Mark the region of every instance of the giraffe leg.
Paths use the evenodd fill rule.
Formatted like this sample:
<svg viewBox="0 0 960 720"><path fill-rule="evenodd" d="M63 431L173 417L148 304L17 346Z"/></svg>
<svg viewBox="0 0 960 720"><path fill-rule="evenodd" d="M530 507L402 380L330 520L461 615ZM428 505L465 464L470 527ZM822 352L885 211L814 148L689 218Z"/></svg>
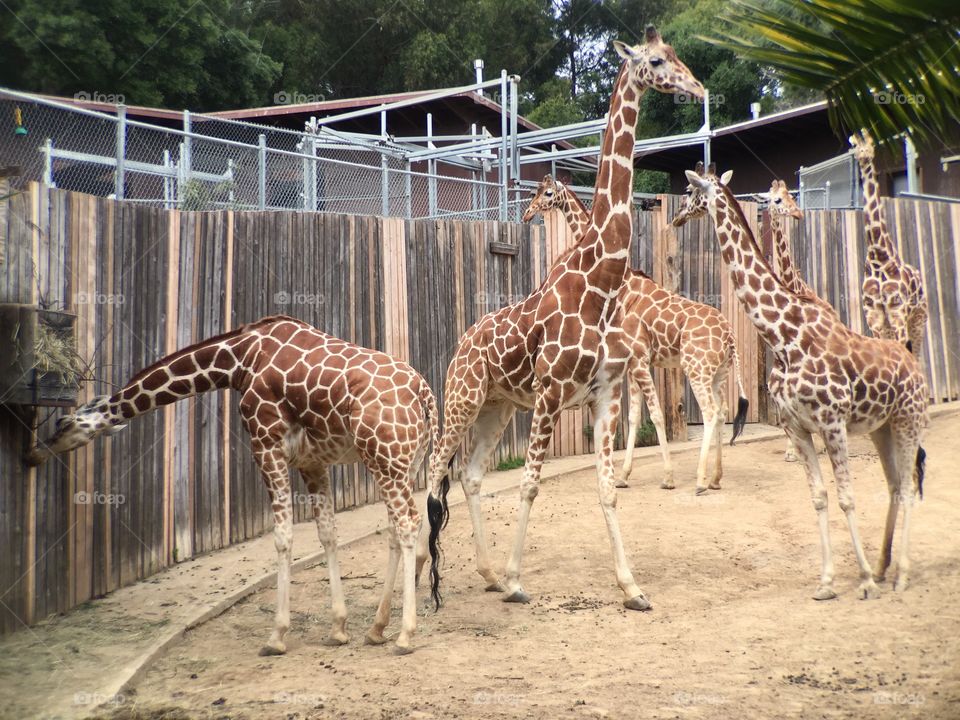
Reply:
<svg viewBox="0 0 960 720"><path fill-rule="evenodd" d="M811 434L805 431L785 426L785 431L799 454L802 461L810 489L812 501L817 514L821 539L822 565L820 584L813 597L817 600L827 600L837 597L833 587L834 568L829 530L827 494L822 478L818 458Z"/></svg>
<svg viewBox="0 0 960 720"><path fill-rule="evenodd" d="M902 592L907 588L910 567L909 546L911 517L916 495L922 481L923 473L922 459L919 453L920 446L916 423L904 428L892 427L893 443L896 455L896 465L899 472L898 485L899 503L903 508L903 520L898 558L897 575L894 587L895 592Z"/></svg>
<svg viewBox="0 0 960 720"><path fill-rule="evenodd" d="M716 431L716 422L724 420L720 414L720 408L716 406L713 390L711 384L700 377L697 373L691 372L688 376L691 387L702 413L704 426L703 437L698 465L695 491L697 495L705 493L707 489L706 477L710 450Z"/></svg>
<svg viewBox="0 0 960 720"><path fill-rule="evenodd" d="M899 490L900 480L897 468L896 455L890 430L888 424L871 433L871 438L878 453L887 483L889 496L889 500L879 561L874 571L874 580L879 583L884 580L891 561L892 546L897 518L899 511Z"/></svg>
<svg viewBox="0 0 960 720"><path fill-rule="evenodd" d="M630 474L637 431L639 427L641 394L647 406L651 421L655 426L664 466L664 474L660 487L664 489L671 489L675 488L672 464L666 434L664 417L648 363L644 362L636 367L633 379L635 383L630 393L630 429L625 464L623 469L622 484L618 483L616 487L625 487Z"/></svg>
<svg viewBox="0 0 960 720"><path fill-rule="evenodd" d="M625 449L624 462L620 478L616 481L616 487L621 488L629 487L628 481L630 476L636 442L636 438L640 423L641 411L641 390L640 385L633 376L628 381L630 406L627 431L625 441ZM641 371L637 367L634 372L639 375Z"/></svg>
<svg viewBox="0 0 960 720"><path fill-rule="evenodd" d="M625 595L624 606L634 610L649 610L651 605L636 583L626 558L616 510L617 498L615 483L615 468L613 462L613 450L615 433L619 412L619 382L599 390L593 404L598 482L598 495L606 523L613 552L615 571L618 584Z"/></svg>
<svg viewBox="0 0 960 720"><path fill-rule="evenodd" d="M290 621L289 607L290 573L293 531L293 513L288 466L281 448L277 447L254 449L254 456L261 470L270 495L275 523L273 532L278 558L277 587L277 599L274 628L268 641L260 650L260 655L277 655L286 653L284 638L289 629Z"/></svg>
<svg viewBox="0 0 960 720"><path fill-rule="evenodd" d="M848 461L848 449L846 428L841 424L836 424L824 429L823 437L832 466L838 491L839 504L846 517L860 572L861 583L858 588L858 595L863 599L875 598L879 596L879 590L873 578L873 572L863 548L857 525L852 484L850 477Z"/></svg>
<svg viewBox="0 0 960 720"><path fill-rule="evenodd" d="M378 645L387 642L383 632L389 623L392 599L400 558L400 546L395 529L391 527L388 536L389 553L384 588L372 626L368 631L365 637L365 643Z"/></svg>
<svg viewBox="0 0 960 720"><path fill-rule="evenodd" d="M730 370L725 365L715 374L713 384L713 392L715 404L719 409L715 422L714 437L715 466L709 488L715 490L721 489L720 483L723 475L723 464L722 460L723 446L723 429L728 410L724 395L725 391L725 383Z"/></svg>
<svg viewBox="0 0 960 720"><path fill-rule="evenodd" d="M422 524L414 503L412 492L418 467L415 463L409 479L409 483L401 488L399 498L388 506L388 512L395 531L402 561L402 606L401 629L395 644L395 654L406 654L412 651L411 639L416 627L416 543Z"/></svg>
<svg viewBox="0 0 960 720"><path fill-rule="evenodd" d="M523 589L520 582L521 563L524 543L531 509L539 490L541 468L553 431L557 417L563 405L558 393L541 390L536 399L533 415L523 475L520 487L520 498L514 542L505 573L506 595L503 601L524 603L529 602L530 598Z"/></svg>
<svg viewBox="0 0 960 720"><path fill-rule="evenodd" d="M787 444L784 456L784 462L797 462L799 458L797 451L792 441L788 437Z"/></svg>
<svg viewBox="0 0 960 720"><path fill-rule="evenodd" d="M477 565L477 571L487 584L484 590L494 592L504 592L504 587L492 567L485 535L480 496L482 480L494 451L506 427L515 413L515 409L511 404L486 405L480 412L474 426L474 443L461 480L472 523Z"/></svg>
<svg viewBox="0 0 960 720"><path fill-rule="evenodd" d="M330 481L328 469L324 467L308 470L300 469L309 493L319 539L323 547L329 576L332 616L332 627L329 635L322 643L331 646L345 644L349 639L346 630L346 608L338 560L333 497L330 491Z"/></svg>

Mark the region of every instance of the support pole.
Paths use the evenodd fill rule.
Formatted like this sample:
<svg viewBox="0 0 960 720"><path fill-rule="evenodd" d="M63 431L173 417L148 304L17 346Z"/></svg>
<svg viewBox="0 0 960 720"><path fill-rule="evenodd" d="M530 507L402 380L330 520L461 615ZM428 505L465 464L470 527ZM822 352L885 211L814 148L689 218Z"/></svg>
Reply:
<svg viewBox="0 0 960 720"><path fill-rule="evenodd" d="M386 154L381 151L381 214L385 217L390 215L389 180L389 167ZM385 110L380 113L381 127L381 136L385 144L388 138L387 133L387 114Z"/></svg>
<svg viewBox="0 0 960 720"><path fill-rule="evenodd" d="M115 193L117 199L124 199L125 177L125 167L126 123L126 106L123 104L117 104L116 148Z"/></svg>
<svg viewBox="0 0 960 720"><path fill-rule="evenodd" d="M508 110L507 106L508 98L508 78L507 73L504 68L501 73L500 103L501 107L501 125L499 171L500 199L500 219L504 223L507 219L508 191L509 185L507 162L508 143Z"/></svg>
<svg viewBox="0 0 960 720"><path fill-rule="evenodd" d="M47 138L40 149L43 156L44 165L43 174L43 184L49 187L56 187L53 178L53 170L52 166L53 152L53 142L51 138Z"/></svg>
<svg viewBox="0 0 960 720"><path fill-rule="evenodd" d="M183 177L184 182L189 181L192 173L192 120L190 110L183 110L183 127L185 135L183 140L180 161L180 167Z"/></svg>
<svg viewBox="0 0 960 720"><path fill-rule="evenodd" d="M431 217L437 215L437 182L436 178L437 172L437 161L431 158L428 162L428 211L427 215ZM434 148L433 137L433 130L432 113L427 113L426 119L427 127L428 147Z"/></svg>
<svg viewBox="0 0 960 720"><path fill-rule="evenodd" d="M266 175L267 155L266 134L260 134L258 138L258 208L265 211L266 205Z"/></svg>
<svg viewBox="0 0 960 720"><path fill-rule="evenodd" d="M164 206L167 210L172 208L172 179L169 174L165 174L163 180ZM171 168L171 156L169 150L165 149L163 152L163 166L168 172Z"/></svg>
<svg viewBox="0 0 960 720"><path fill-rule="evenodd" d="M404 176L405 189L405 214L408 219L412 219L412 184L411 177L412 169L412 164L408 159L406 162L406 172Z"/></svg>

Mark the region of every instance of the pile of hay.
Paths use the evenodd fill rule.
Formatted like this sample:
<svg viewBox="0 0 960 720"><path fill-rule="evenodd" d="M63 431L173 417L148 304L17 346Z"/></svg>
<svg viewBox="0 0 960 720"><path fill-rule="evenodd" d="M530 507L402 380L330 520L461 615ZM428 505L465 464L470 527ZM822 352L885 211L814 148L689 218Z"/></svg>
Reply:
<svg viewBox="0 0 960 720"><path fill-rule="evenodd" d="M38 323L34 346L35 367L39 373L55 373L63 386L76 386L84 375L86 364L82 358L77 352L72 330L68 328L62 329L52 327L42 323Z"/></svg>

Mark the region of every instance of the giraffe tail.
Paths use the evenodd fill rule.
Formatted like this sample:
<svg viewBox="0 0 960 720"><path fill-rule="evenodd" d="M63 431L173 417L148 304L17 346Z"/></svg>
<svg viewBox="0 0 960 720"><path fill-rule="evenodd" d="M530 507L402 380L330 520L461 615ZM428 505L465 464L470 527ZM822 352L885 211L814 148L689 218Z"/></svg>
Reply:
<svg viewBox="0 0 960 720"><path fill-rule="evenodd" d="M923 484L925 473L925 467L926 453L923 447L918 447L916 458L916 462L915 469L917 477L917 485L920 499L923 500Z"/></svg>
<svg viewBox="0 0 960 720"><path fill-rule="evenodd" d="M428 491L427 506L427 514L429 526L428 548L431 559L430 577L431 585L431 596L435 604L435 610L439 610L442 600L440 589L440 579L439 567L441 558L440 533L449 520L449 515L447 495L449 490L449 471L439 481L432 483ZM440 446L439 416L434 395L425 381L422 384L420 396L426 419L431 429L432 451L437 452Z"/></svg>
<svg viewBox="0 0 960 720"><path fill-rule="evenodd" d="M731 342L731 350L733 362L732 365L738 389L738 398L737 411L733 423L733 431L730 443L731 447L739 435L743 432L746 422L749 404L743 385L739 354L735 344Z"/></svg>

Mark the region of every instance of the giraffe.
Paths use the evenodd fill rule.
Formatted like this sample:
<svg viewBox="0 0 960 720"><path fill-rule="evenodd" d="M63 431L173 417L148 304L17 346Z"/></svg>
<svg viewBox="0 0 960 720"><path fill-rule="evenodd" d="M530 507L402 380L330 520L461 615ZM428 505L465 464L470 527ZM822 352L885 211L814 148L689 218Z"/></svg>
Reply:
<svg viewBox="0 0 960 720"><path fill-rule="evenodd" d="M345 604L338 561L329 465L361 460L376 479L391 523L386 584L366 642L383 644L399 560L403 558L403 622L396 643L397 654L409 653L411 636L416 628L415 545L421 522L412 496L416 475L431 441L439 440L438 417L434 396L425 380L406 363L326 334L292 317L270 316L185 348L140 371L114 395L98 397L58 420L53 436L30 450L28 462L37 465L54 455L84 445L100 434L117 432L131 419L173 402L215 389L231 388L242 393L238 409L251 438L251 447L270 496L275 519L274 538L278 555L277 600L274 629L260 655L277 655L286 652L285 636L289 628L289 593L293 527L293 503L288 468L297 467L309 493L317 529L328 566L333 618L331 633L323 644L340 645L348 642ZM438 577L431 590L439 608Z"/></svg>
<svg viewBox="0 0 960 720"><path fill-rule="evenodd" d="M867 245L862 288L862 299L866 314L867 324L874 336L894 339L904 343L919 359L928 311L921 274L917 269L903 262L888 231L874 165L875 145L872 137L867 129L862 129L859 137L855 135L848 138L860 167L865 205L863 210Z"/></svg>
<svg viewBox="0 0 960 720"><path fill-rule="evenodd" d="M715 176L686 171L692 188L691 206L705 203L734 288L751 321L777 358L769 380L770 391L787 434L802 457L819 526L822 552L821 580L813 597L820 601L836 597L827 510L827 496L811 434L822 435L837 486L840 508L845 514L860 571L858 597L874 598L890 564L894 528L902 505L903 521L895 591L907 589L909 569L909 530L915 494L922 496L925 453L919 442L927 423L928 389L916 359L902 344L886 339L865 337L853 332L815 301L791 292L771 269L756 243L741 208L728 187ZM879 455L888 486L889 502L879 563L875 574L865 555L858 530L848 460L847 433L869 433Z"/></svg>
<svg viewBox="0 0 960 720"><path fill-rule="evenodd" d="M805 281L793 263L788 240L784 231L783 222L787 216L798 220L802 218L802 212L784 182L775 178L768 193L761 194L761 198L769 201L769 219L774 248L775 271L788 289L798 295L805 296L820 306L822 310L835 316L838 323L841 319L831 304L819 297L816 293ZM785 462L797 462L799 458L791 440L787 437L787 446L784 456Z"/></svg>
<svg viewBox="0 0 960 720"><path fill-rule="evenodd" d="M471 426L474 430L473 446L461 479L473 525L478 571L491 591L504 591L505 602L529 602L520 580L522 552L531 509L539 490L541 468L557 417L564 408L587 405L592 408L595 431L599 498L613 552L616 578L628 609L645 610L651 606L634 579L624 552L616 509L616 495L612 450L619 410L618 397L629 353L622 336L617 298L627 266L632 228L631 208L634 140L641 97L649 87L665 93L681 92L702 98L704 89L651 25L641 46L613 43L623 61L614 86L604 138L590 225L580 242L551 268L541 286L522 301L485 315L463 335L448 368L445 385L443 435L430 460L430 497L436 499L445 493L447 467ZM514 540L502 585L492 568L484 536L479 496L482 477L498 440L518 407L533 411ZM438 533L446 515L429 518L432 533Z"/></svg>
<svg viewBox="0 0 960 720"><path fill-rule="evenodd" d="M631 352L627 373L630 393L629 427L624 465L616 487L627 487L641 414L641 401L645 401L657 433L664 466L661 488L672 490L675 486L663 415L650 369L651 364L656 367L682 367L704 416L704 434L697 474L696 494L701 494L707 491L706 476L710 445L715 445L716 465L709 489L719 489L722 475L722 424L726 415L724 385L729 369L734 369L740 397L731 444L743 429L748 405L743 389L736 346L732 326L716 308L684 298L666 290L640 271L629 269L619 299L623 312L623 327ZM553 211L562 213L575 239L582 237L584 227L589 226L589 214L579 198L562 183L547 175L540 183L524 215L524 220Z"/></svg>

